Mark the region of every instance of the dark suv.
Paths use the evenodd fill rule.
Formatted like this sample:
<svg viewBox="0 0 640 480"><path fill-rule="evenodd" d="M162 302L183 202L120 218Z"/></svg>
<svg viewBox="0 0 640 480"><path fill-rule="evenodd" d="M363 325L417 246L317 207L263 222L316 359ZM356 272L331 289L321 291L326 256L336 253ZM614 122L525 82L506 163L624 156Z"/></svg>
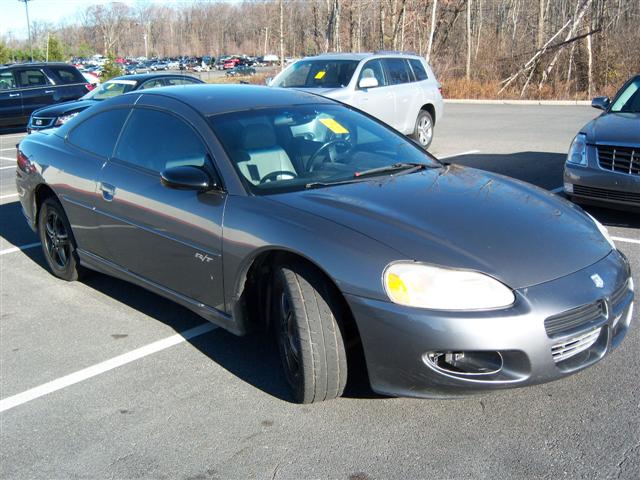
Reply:
<svg viewBox="0 0 640 480"><path fill-rule="evenodd" d="M34 110L48 105L77 99L87 93L91 88L81 73L73 66L63 63L26 63L0 67L0 128L26 125L30 115Z"/></svg>

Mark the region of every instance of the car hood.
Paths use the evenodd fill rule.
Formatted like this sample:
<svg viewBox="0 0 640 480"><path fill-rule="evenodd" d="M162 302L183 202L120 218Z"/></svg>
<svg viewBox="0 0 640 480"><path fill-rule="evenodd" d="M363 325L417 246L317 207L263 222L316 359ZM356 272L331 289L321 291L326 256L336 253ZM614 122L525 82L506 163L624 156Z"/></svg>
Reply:
<svg viewBox="0 0 640 480"><path fill-rule="evenodd" d="M588 141L592 143L618 145L640 145L640 113L606 113L593 120L586 125L583 130L587 135Z"/></svg>
<svg viewBox="0 0 640 480"><path fill-rule="evenodd" d="M78 100L76 101L64 102L48 106L37 110L33 112L32 116L52 117L56 117L85 109L96 104L97 100Z"/></svg>
<svg viewBox="0 0 640 480"><path fill-rule="evenodd" d="M537 187L499 175L457 166L443 168L343 185L274 195L272 199L325 218L357 231L398 251L398 260L409 259L455 268L469 269L489 274L515 290L559 278L589 266L608 255L612 248L592 221L580 208Z"/></svg>

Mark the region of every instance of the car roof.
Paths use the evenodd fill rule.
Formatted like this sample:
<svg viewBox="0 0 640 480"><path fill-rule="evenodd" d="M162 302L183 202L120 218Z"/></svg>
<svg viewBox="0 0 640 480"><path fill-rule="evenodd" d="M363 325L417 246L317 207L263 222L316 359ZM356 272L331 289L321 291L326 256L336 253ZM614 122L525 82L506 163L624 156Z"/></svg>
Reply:
<svg viewBox="0 0 640 480"><path fill-rule="evenodd" d="M157 78L180 78L189 77L187 78L202 81L196 77L190 75L175 73L142 73L140 74L135 74L118 76L109 80L120 80L143 81L148 79Z"/></svg>
<svg viewBox="0 0 640 480"><path fill-rule="evenodd" d="M271 107L285 107L294 105L313 104L331 104L336 102L324 97L294 89L275 88L263 86L235 84L201 84L156 88L143 91L145 95L159 95L172 98L187 104L204 115L213 115L233 111L255 109ZM134 95L139 92L131 92L125 95Z"/></svg>
<svg viewBox="0 0 640 480"><path fill-rule="evenodd" d="M337 60L355 60L360 61L364 59L374 58L395 57L422 58L418 54L411 52L389 51L375 51L377 52L345 53L331 53L316 55L318 56L305 57L304 60L322 60L326 59Z"/></svg>
<svg viewBox="0 0 640 480"><path fill-rule="evenodd" d="M64 62L25 62L23 63L17 63L2 65L0 65L1 68L7 68L11 69L25 67L40 67L55 66L59 67L62 66L67 67L71 67L75 68L74 66Z"/></svg>

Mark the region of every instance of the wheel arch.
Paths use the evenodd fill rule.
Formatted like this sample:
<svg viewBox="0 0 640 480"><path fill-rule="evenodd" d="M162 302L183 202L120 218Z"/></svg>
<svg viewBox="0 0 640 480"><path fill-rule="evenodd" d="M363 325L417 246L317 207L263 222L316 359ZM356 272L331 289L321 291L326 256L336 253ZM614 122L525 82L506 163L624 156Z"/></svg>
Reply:
<svg viewBox="0 0 640 480"><path fill-rule="evenodd" d="M255 252L244 264L233 285L232 308L234 320L239 323L244 330L250 331L269 326L269 296L271 292L271 283L268 278L278 266L287 264L302 263L318 272L327 283L329 289L336 297L340 304L341 314L338 321L346 337L347 343L360 341L360 334L352 312L344 296L338 287L337 283L328 272L310 258L298 252L283 247L270 247Z"/></svg>
<svg viewBox="0 0 640 480"><path fill-rule="evenodd" d="M434 127L437 121L436 117L436 113L435 106L431 103L426 103L420 107L420 111L427 111L431 116Z"/></svg>
<svg viewBox="0 0 640 480"><path fill-rule="evenodd" d="M58 197L54 190L46 183L40 183L36 188L34 194L34 221L37 226L38 219L39 215L42 204L47 198L54 198L59 201Z"/></svg>

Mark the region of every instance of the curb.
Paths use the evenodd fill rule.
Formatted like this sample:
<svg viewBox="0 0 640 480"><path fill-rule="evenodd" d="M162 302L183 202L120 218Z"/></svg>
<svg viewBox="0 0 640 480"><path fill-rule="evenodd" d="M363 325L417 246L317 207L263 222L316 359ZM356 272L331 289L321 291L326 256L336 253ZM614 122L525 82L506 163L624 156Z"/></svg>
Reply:
<svg viewBox="0 0 640 480"><path fill-rule="evenodd" d="M590 106L592 101L582 100L508 100L472 99L444 99L444 103L459 104L478 104L501 105L538 105L561 106Z"/></svg>

